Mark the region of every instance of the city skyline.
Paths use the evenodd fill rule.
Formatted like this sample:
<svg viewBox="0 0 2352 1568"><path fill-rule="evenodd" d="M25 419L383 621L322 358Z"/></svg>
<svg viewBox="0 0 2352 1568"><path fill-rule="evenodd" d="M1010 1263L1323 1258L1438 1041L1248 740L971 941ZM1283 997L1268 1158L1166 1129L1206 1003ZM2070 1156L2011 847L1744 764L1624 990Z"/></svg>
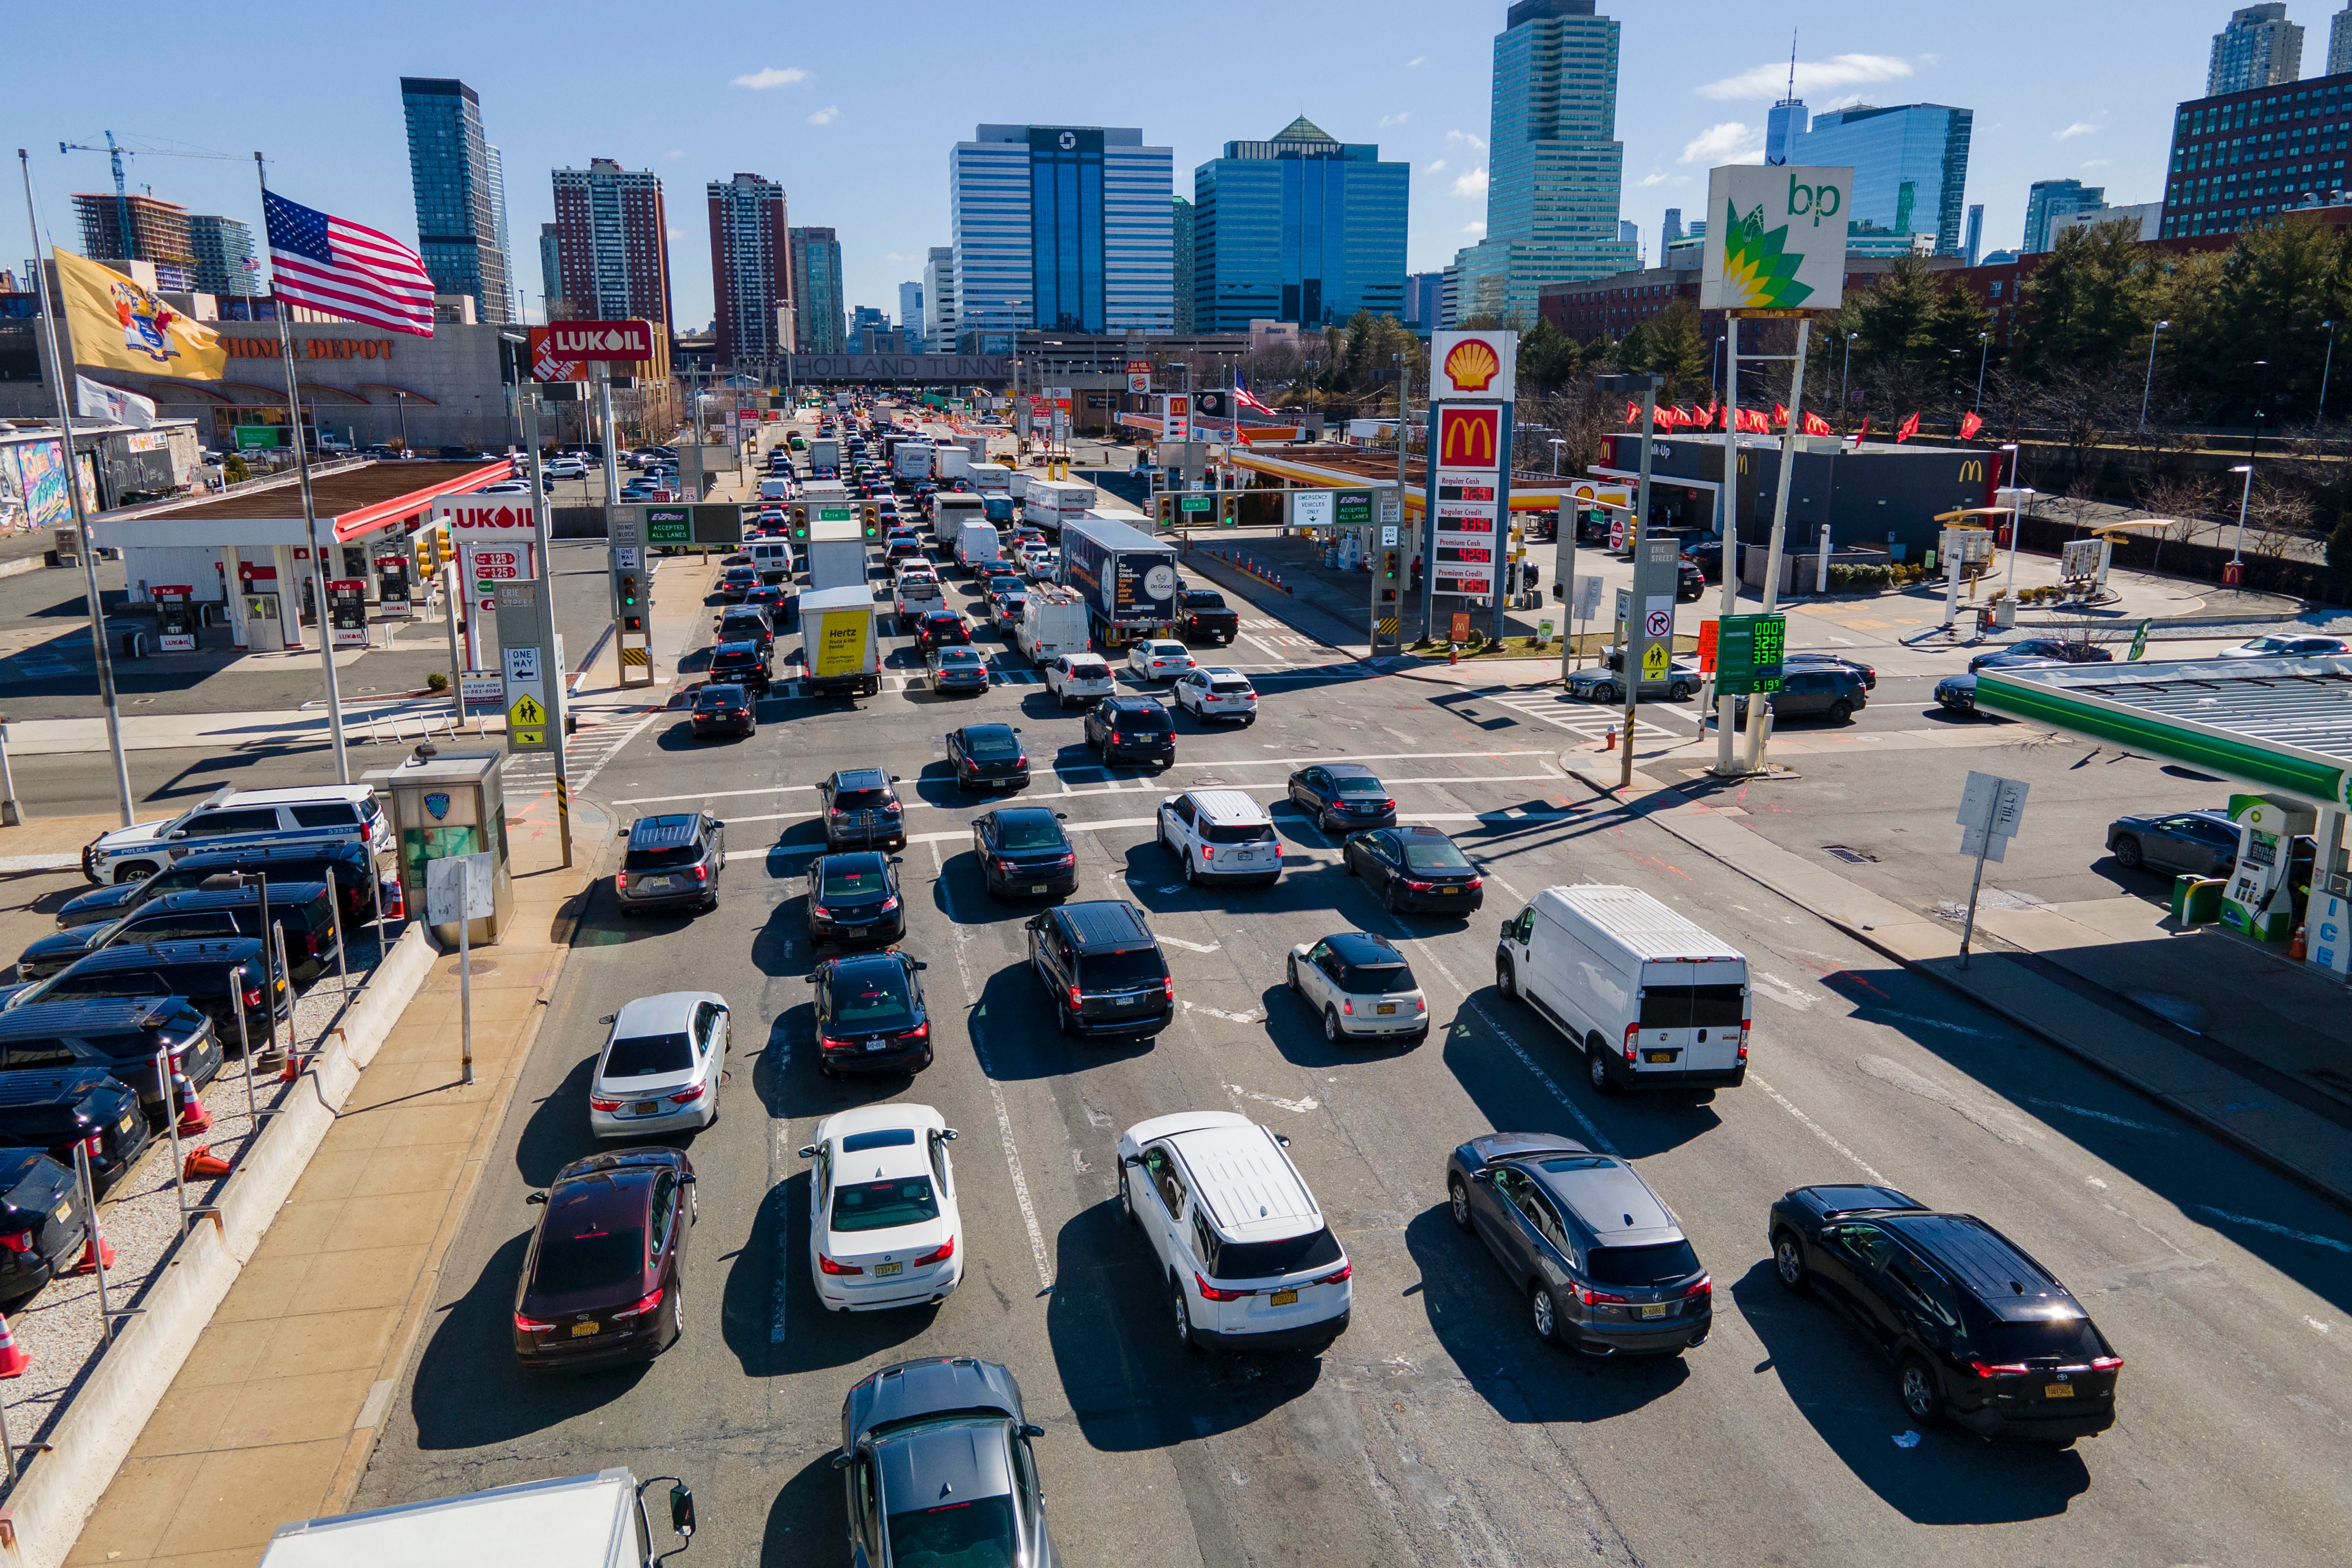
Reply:
<svg viewBox="0 0 2352 1568"><path fill-rule="evenodd" d="M1303 19L1231 7L1268 50L1312 51L1364 85L1348 99L1308 86L1268 104L1244 71L1139 111L1117 85L1136 42L1173 29L1100 29L1084 7L1047 5L1038 16L1074 79L1050 110L1011 89L974 96L968 66L998 58L1003 44L974 28L955 68L910 61L886 96L839 65L858 33L828 16L735 36L737 58L714 63L656 48L612 65L583 43L544 35L527 20L425 3L377 89L330 89L292 72L280 95L294 116L338 116L334 143L272 141L283 116L231 89L243 52L205 37L190 40L194 89L176 118L163 118L126 87L68 92L62 81L28 81L20 113L63 140L96 142L103 123L144 144L237 152L222 161L135 159L133 179L191 210L258 221L247 144L268 153L273 184L312 195L412 241L413 209L395 77L457 74L478 91L506 169L510 235L530 236L551 217L546 172L582 163L593 151L696 189L750 160L793 190L793 212L835 226L843 242L846 303L894 308L896 291L950 231L939 148L970 132L973 119L1136 124L1185 171L1296 113L1413 164L1407 265L1415 272L1443 268L1484 219L1492 37L1503 27L1504 4L1469 10L1463 26L1439 36L1404 23L1416 14L1378 0L1340 37ZM2158 0L2126 37L2110 37L2089 19L1995 0L1975 20L1994 30L2028 22L2066 67L2063 94L2050 74L1973 66L1947 25L1832 4L1802 9L1796 91L1816 112L1856 101L1953 103L1977 113L1967 200L1986 205L1988 236L2020 234L2032 182L2078 176L2125 204L2159 196L2172 106L2202 91L2210 44L2232 7ZM1601 0L1622 29L1618 136L1626 143L1620 216L1654 233L1664 207L1701 205L1707 164L1760 155L1769 110L1788 93L1790 17L1726 14L1700 37L1686 37L1659 8ZM31 137L44 226L74 244L68 193L106 188L103 157L57 154ZM678 323L698 330L714 319L705 219L671 212ZM327 58L341 46L333 28L293 16L278 35L290 58ZM2305 70L2316 69L2332 6L2290 7L2308 34ZM572 86L561 93L520 66L478 67L512 54L542 61ZM24 21L27 47L66 46L67 30L37 16ZM587 95L626 88L586 126L575 110ZM509 248L525 293L540 269ZM451 28L477 41L459 61Z"/></svg>

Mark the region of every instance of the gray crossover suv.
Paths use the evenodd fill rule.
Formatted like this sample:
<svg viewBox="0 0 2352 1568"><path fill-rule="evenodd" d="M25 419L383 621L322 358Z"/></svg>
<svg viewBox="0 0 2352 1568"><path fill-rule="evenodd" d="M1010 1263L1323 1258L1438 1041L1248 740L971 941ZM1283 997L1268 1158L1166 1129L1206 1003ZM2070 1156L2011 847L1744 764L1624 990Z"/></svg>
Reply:
<svg viewBox="0 0 2352 1568"><path fill-rule="evenodd" d="M1020 1563L1025 1568L1054 1568L1060 1563L1045 1523L1042 1487L1030 1441L1046 1433L1026 1420L1017 1383L1005 1366L968 1357L934 1357L887 1365L853 1385L843 1406L843 1446L833 1463L844 1474L851 1559L858 1563Z"/></svg>

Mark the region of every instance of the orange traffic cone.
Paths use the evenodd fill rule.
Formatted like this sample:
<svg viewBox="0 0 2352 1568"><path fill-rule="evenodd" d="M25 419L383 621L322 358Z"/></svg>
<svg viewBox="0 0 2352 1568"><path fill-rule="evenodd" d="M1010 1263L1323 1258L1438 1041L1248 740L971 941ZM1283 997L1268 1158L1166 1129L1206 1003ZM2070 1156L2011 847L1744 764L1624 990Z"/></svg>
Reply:
<svg viewBox="0 0 2352 1568"><path fill-rule="evenodd" d="M115 1250L100 1230L94 1247L87 1242L83 1254L69 1272L75 1275L88 1274L94 1271L101 1265L110 1269L115 1264Z"/></svg>
<svg viewBox="0 0 2352 1568"><path fill-rule="evenodd" d="M4 1317L0 1317L0 1378L19 1376L28 1368L30 1359L28 1353L16 1344Z"/></svg>
<svg viewBox="0 0 2352 1568"><path fill-rule="evenodd" d="M212 1125L212 1117L192 1090L184 1089L181 1091L187 1096L182 1106L177 1130L183 1136L207 1131Z"/></svg>
<svg viewBox="0 0 2352 1568"><path fill-rule="evenodd" d="M187 1181L222 1176L230 1173L230 1163L211 1153L207 1144L198 1144L190 1151L184 1164L183 1177Z"/></svg>
<svg viewBox="0 0 2352 1568"><path fill-rule="evenodd" d="M279 1080L284 1083L297 1082L302 1073L299 1056L289 1048L285 1053L279 1074Z"/></svg>

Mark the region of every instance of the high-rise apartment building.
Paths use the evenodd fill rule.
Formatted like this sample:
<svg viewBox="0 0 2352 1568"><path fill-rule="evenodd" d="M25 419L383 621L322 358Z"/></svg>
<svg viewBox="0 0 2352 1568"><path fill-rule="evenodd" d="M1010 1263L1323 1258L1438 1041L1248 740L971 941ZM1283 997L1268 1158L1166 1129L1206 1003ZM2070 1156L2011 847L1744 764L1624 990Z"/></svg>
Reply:
<svg viewBox="0 0 2352 1568"><path fill-rule="evenodd" d="M1664 247L1671 245L1684 237L1681 208L1666 208L1664 213L1661 229L1661 256Z"/></svg>
<svg viewBox="0 0 2352 1568"><path fill-rule="evenodd" d="M507 321L520 321L521 282L515 265L508 225L508 207L501 151L497 145L485 142L485 150L493 218L493 243L500 260L500 273L506 280L508 295Z"/></svg>
<svg viewBox="0 0 2352 1568"><path fill-rule="evenodd" d="M1443 270L1408 274L1405 286L1404 323L1428 331L1442 326L1444 276Z"/></svg>
<svg viewBox="0 0 2352 1568"><path fill-rule="evenodd" d="M1172 331L1172 149L1144 145L1139 129L983 124L950 151L950 192L959 338L982 333L995 349L1008 346L1011 335L1026 328L1099 333L1130 328L1161 333Z"/></svg>
<svg viewBox="0 0 2352 1568"><path fill-rule="evenodd" d="M2052 225L2054 219L2079 212L2097 211L2105 206L2104 188L2088 186L2071 179L2036 182L2030 188L2021 254L2033 254L2052 249Z"/></svg>
<svg viewBox="0 0 2352 1568"><path fill-rule="evenodd" d="M190 215L184 206L139 193L121 196L109 193L75 193L71 198L81 233L84 255L94 259L146 260L172 269L174 275L194 273L195 258L192 245ZM122 222L126 212L130 222L127 236Z"/></svg>
<svg viewBox="0 0 2352 1568"><path fill-rule="evenodd" d="M844 352L846 334L844 306L841 249L835 228L804 226L789 230L797 353L836 354Z"/></svg>
<svg viewBox="0 0 2352 1568"><path fill-rule="evenodd" d="M675 328L664 195L659 178L650 170L626 171L612 159L593 158L586 168L551 171L563 295L583 320L645 319Z"/></svg>
<svg viewBox="0 0 2352 1568"><path fill-rule="evenodd" d="M2305 29L2286 20L2286 5L2273 1L2234 10L2225 29L2212 37L2206 91L2208 98L2294 82L2299 78Z"/></svg>
<svg viewBox="0 0 2352 1568"><path fill-rule="evenodd" d="M478 93L458 79L400 78L416 211L419 252L437 292L472 296L478 322L502 323L510 320L507 254L502 247L503 207L481 121Z"/></svg>
<svg viewBox="0 0 2352 1568"><path fill-rule="evenodd" d="M845 347L846 352L854 353L884 352L877 342L877 334L887 331L889 324L887 315L873 307L856 307L852 310Z"/></svg>
<svg viewBox="0 0 2352 1568"><path fill-rule="evenodd" d="M899 327L912 352L918 352L927 334L925 300L922 283L910 279L898 285Z"/></svg>
<svg viewBox="0 0 2352 1568"><path fill-rule="evenodd" d="M1981 244L1985 206L1981 203L1969 205L1963 245L1963 254L1967 266L1973 267L1978 266Z"/></svg>
<svg viewBox="0 0 2352 1568"><path fill-rule="evenodd" d="M2184 102L2177 108L2160 229L2162 237L2232 233L2288 208L2334 202L2347 182L2346 142L2352 138L2352 74L2340 74Z"/></svg>
<svg viewBox="0 0 2352 1568"><path fill-rule="evenodd" d="M222 297L258 297L263 291L257 253L249 226L238 219L215 215L189 215L187 224L195 289Z"/></svg>
<svg viewBox="0 0 2352 1568"><path fill-rule="evenodd" d="M722 367L762 364L778 350L776 309L793 303L786 194L782 184L754 174L738 172L728 181L711 181L707 185L714 292L716 363Z"/></svg>
<svg viewBox="0 0 2352 1568"><path fill-rule="evenodd" d="M1172 198L1171 246L1171 278L1172 331L1182 335L1195 331L1194 293L1196 283L1195 250L1196 241L1196 214L1192 204L1180 195Z"/></svg>
<svg viewBox="0 0 2352 1568"><path fill-rule="evenodd" d="M561 226L553 222L541 225L539 239L542 319L554 320L562 301L562 271L561 258Z"/></svg>
<svg viewBox="0 0 2352 1568"><path fill-rule="evenodd" d="M1879 245L1853 244L1852 248L1908 253L1911 236L1932 236L1935 255L1960 255L1965 185L1972 128L1972 110L1932 104L1913 104L1891 107L1860 106L1823 113L1790 139L1788 162L1799 165L1853 165L1855 176L1848 234L1855 240L1878 241Z"/></svg>
<svg viewBox="0 0 2352 1568"><path fill-rule="evenodd" d="M2326 74L2330 77L2352 73L2352 4L2331 17Z"/></svg>
<svg viewBox="0 0 2352 1568"><path fill-rule="evenodd" d="M927 345L931 353L954 353L957 331L957 311L954 292L954 252L952 247L929 247L922 279L924 296L928 308Z"/></svg>
<svg viewBox="0 0 2352 1568"><path fill-rule="evenodd" d="M1587 279L1636 268L1636 248L1617 238L1623 147L1613 134L1621 24L1596 12L1594 0L1516 0L1494 42L1487 216L1485 238L1454 258L1455 296L1448 321L1490 314L1524 326L1537 320L1538 293L1545 284Z"/></svg>
<svg viewBox="0 0 2352 1568"><path fill-rule="evenodd" d="M1192 321L1198 332L1246 332L1252 320L1276 320L1312 329L1347 321L1360 310L1400 318L1402 311L1410 164L1380 160L1377 145L1340 143L1302 116L1265 142L1227 142L1223 155L1195 169L1192 207Z"/></svg>

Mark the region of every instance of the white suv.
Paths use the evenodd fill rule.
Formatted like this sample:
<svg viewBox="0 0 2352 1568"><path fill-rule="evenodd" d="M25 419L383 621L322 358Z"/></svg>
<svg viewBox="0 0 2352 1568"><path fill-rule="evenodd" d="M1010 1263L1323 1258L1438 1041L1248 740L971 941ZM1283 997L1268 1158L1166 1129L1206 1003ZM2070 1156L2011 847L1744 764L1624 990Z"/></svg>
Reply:
<svg viewBox="0 0 2352 1568"><path fill-rule="evenodd" d="M1240 671L1223 667L1196 668L1179 679L1173 689L1175 704L1204 721L1213 718L1239 720L1244 724L1253 723L1257 712L1257 695L1248 679Z"/></svg>
<svg viewBox="0 0 2352 1568"><path fill-rule="evenodd" d="M1070 654L1051 659L1045 667L1044 681L1048 692L1055 697L1057 707L1066 708L1075 703L1087 703L1113 695L1117 688L1108 662L1097 654Z"/></svg>
<svg viewBox="0 0 2352 1568"><path fill-rule="evenodd" d="M80 865L86 879L96 883L141 881L180 857L207 847L204 841L240 835L347 831L355 838L364 834L372 852L383 856L392 849L391 826L369 785L355 784L239 791L225 784L178 817L140 824L105 833L83 847Z"/></svg>
<svg viewBox="0 0 2352 1568"><path fill-rule="evenodd" d="M1162 799L1158 815L1158 834L1162 844L1181 860L1185 881L1192 883L1223 879L1254 879L1271 883L1280 879L1282 845L1264 807L1244 791L1231 789L1193 790Z"/></svg>
<svg viewBox="0 0 2352 1568"><path fill-rule="evenodd" d="M1348 1328L1352 1309L1351 1265L1286 1150L1289 1140L1230 1111L1201 1111L1154 1118L1129 1128L1118 1140L1121 1217L1145 1230L1161 1274L1171 1325L1181 1342L1192 1348L1323 1351Z"/></svg>

